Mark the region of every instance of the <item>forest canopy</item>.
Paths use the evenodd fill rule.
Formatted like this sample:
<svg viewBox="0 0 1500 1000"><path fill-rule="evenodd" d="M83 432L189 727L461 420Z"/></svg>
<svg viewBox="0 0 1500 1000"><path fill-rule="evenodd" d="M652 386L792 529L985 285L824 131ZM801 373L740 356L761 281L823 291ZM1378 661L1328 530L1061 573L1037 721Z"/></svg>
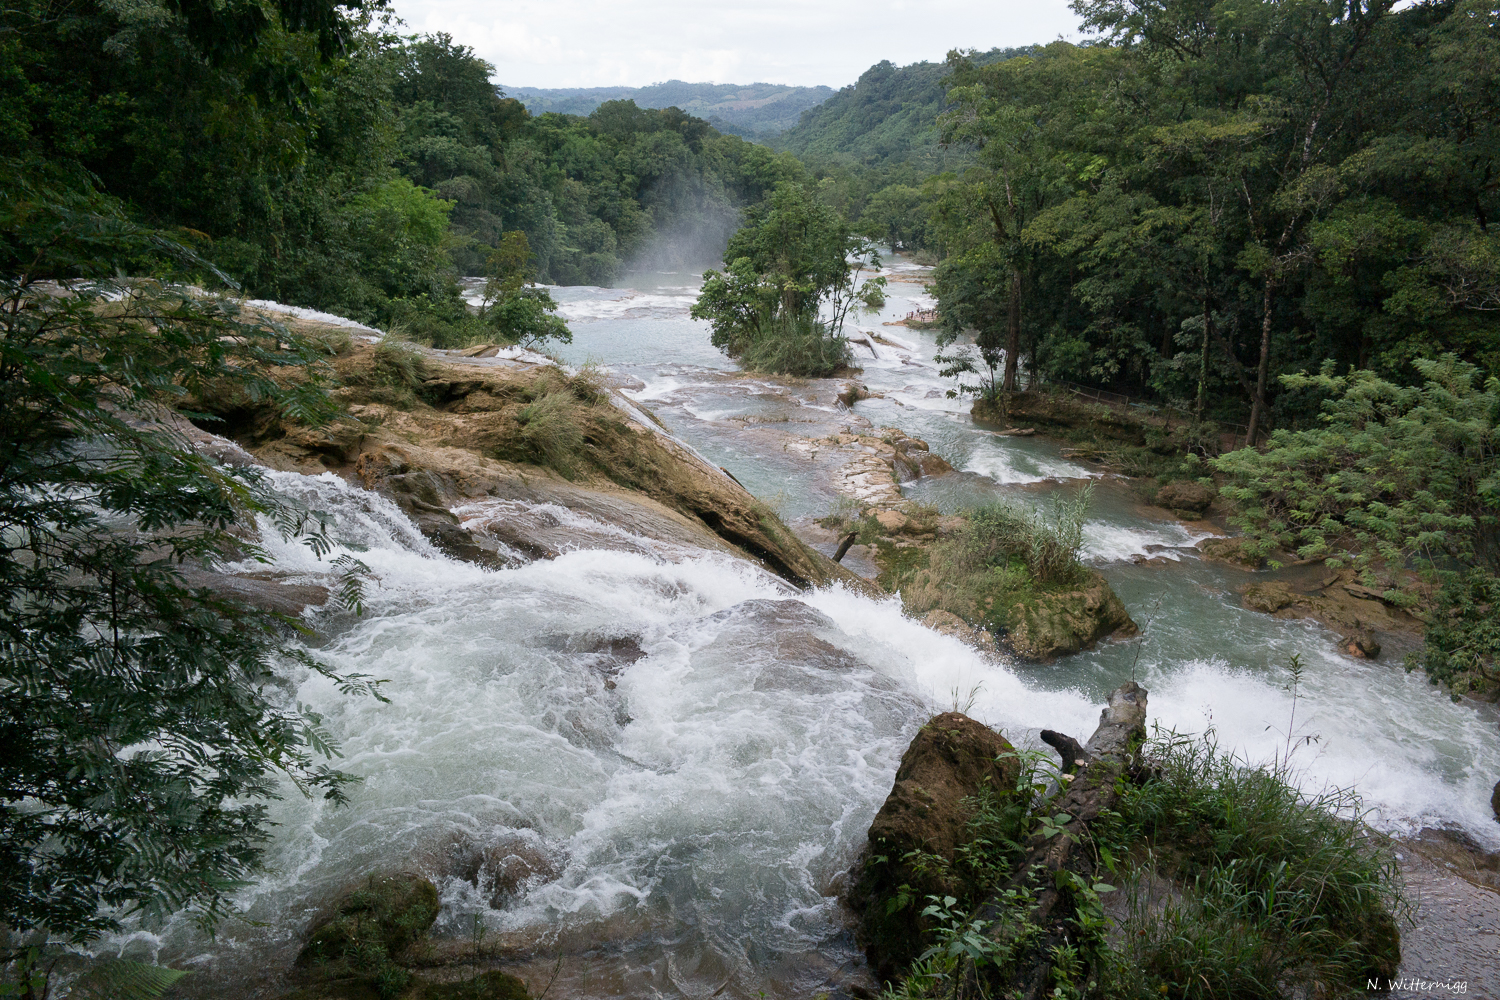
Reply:
<svg viewBox="0 0 1500 1000"><path fill-rule="evenodd" d="M494 68L446 35L407 37L396 34L384 13L355 4L311 14L312 5L76 4L62 11L47 0L24 0L6 10L0 44L0 123L21 160L34 164L75 164L143 223L177 229L250 295L327 310L384 327L395 324L417 339L450 346L488 332L475 327L456 278L486 275L488 259L508 232L523 232L533 255L533 277L541 282L607 284L628 264L693 265L716 260L743 206L802 170L794 159L719 132L675 108L647 111L628 101L605 102L587 117L530 113L491 84Z"/></svg>

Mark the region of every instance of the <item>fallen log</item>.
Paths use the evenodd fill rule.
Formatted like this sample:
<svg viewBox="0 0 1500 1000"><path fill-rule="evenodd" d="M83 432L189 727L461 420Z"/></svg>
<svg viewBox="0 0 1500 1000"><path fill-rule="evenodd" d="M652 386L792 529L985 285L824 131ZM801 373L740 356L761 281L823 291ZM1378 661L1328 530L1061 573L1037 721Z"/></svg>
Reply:
<svg viewBox="0 0 1500 1000"><path fill-rule="evenodd" d="M1008 966L1013 972L1007 979L995 982L995 967L980 968L968 959L955 972L958 997L967 1000L1003 996L1036 1000L1050 993L1053 947L1070 944L1068 922L1075 910L1071 894L1058 875L1065 870L1090 881L1095 868L1089 852L1081 849L1089 825L1119 801L1118 778L1134 765L1134 755L1145 735L1147 691L1131 680L1111 693L1097 729L1084 746L1067 735L1045 730L1041 738L1063 755L1064 773L1073 775L1066 790L1046 807L1055 820L1066 813L1065 823L1044 826L1028 838L1026 856L1006 885L979 908L976 917L997 947L1012 925L1003 919L1014 892L1031 892L1034 902L1027 922L1040 929Z"/></svg>

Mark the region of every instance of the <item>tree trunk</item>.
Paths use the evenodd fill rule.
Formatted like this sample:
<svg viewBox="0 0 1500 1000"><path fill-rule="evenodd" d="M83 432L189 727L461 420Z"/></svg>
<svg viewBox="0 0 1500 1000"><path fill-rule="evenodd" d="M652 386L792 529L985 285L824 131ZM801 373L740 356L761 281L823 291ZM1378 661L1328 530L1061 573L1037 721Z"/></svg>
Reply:
<svg viewBox="0 0 1500 1000"><path fill-rule="evenodd" d="M1212 316L1209 300L1205 296L1203 312L1203 331L1202 348L1200 364L1200 376L1197 389L1196 412L1196 419L1201 422L1206 408L1206 385L1207 381L1212 330Z"/></svg>
<svg viewBox="0 0 1500 1000"><path fill-rule="evenodd" d="M1246 447L1254 447L1258 435L1260 422L1264 418L1266 386L1269 370L1272 317L1272 296L1275 284L1274 280L1268 276L1265 282L1263 297L1263 320L1257 380L1246 437Z"/></svg>
<svg viewBox="0 0 1500 1000"><path fill-rule="evenodd" d="M1027 842L1027 856L1005 889L1032 889L1035 902L1029 919L1041 932L1015 964L1015 974L1007 982L985 982L985 977L995 975L993 967L981 970L968 961L955 970L957 1000L981 1000L988 997L1017 997L1034 1000L1050 995L1051 948L1067 942L1067 921L1072 915L1072 895L1061 886L1057 874L1064 869L1089 880L1093 875L1093 863L1088 851L1074 849L1085 840L1087 825L1118 803L1117 778L1130 767L1132 756L1145 734L1147 691L1131 680L1112 692L1097 729L1085 746L1062 734L1045 730L1041 737L1063 755L1065 771L1077 773L1065 792L1046 806L1052 814L1067 813L1071 818L1060 833L1049 838L1039 831ZM985 933L1004 933L1005 927L998 919L1004 910L1003 892L981 906L977 918L990 922Z"/></svg>
<svg viewBox="0 0 1500 1000"><path fill-rule="evenodd" d="M1004 372L1002 387L1003 391L1012 392L1016 390L1017 373L1021 326L1021 304L1020 299L1022 278L1020 270L1012 268L1008 306L1008 334Z"/></svg>

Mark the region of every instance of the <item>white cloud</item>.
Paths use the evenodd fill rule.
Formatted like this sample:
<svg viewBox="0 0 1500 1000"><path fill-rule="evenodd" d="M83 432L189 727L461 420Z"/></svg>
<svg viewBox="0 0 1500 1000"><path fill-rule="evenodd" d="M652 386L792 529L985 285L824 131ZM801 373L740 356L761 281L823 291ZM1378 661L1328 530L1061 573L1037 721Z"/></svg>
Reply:
<svg viewBox="0 0 1500 1000"><path fill-rule="evenodd" d="M782 0L715 4L682 0L641 0L632 4L582 0L395 0L396 11L414 32L447 32L496 66L496 82L514 86L542 87L639 86L674 78L695 82L766 82L839 87L854 81L863 70L885 58L899 65L924 60L941 60L949 49L1023 45L1077 34L1077 20L1064 0L994 0L985 4L955 0L827 0L817 3Z"/></svg>

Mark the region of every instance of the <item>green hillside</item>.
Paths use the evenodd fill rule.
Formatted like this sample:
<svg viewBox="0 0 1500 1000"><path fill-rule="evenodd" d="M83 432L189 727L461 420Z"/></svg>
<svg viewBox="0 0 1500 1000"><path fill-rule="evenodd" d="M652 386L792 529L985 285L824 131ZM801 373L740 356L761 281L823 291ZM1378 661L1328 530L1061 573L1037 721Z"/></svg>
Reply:
<svg viewBox="0 0 1500 1000"><path fill-rule="evenodd" d="M908 162L925 171L945 168L947 156L937 145L936 119L947 104L943 81L950 71L945 63L921 62L899 68L884 60L864 72L853 86L846 86L820 104L804 112L799 122L776 138L775 147L788 150L812 165L885 167ZM972 56L974 64L983 65L1030 53L1035 47L995 49Z"/></svg>
<svg viewBox="0 0 1500 1000"><path fill-rule="evenodd" d="M730 84L690 83L675 80L644 87L609 87L550 89L500 87L504 94L521 102L533 114L551 112L587 116L605 101L633 100L638 107L653 109L677 107L693 116L710 121L719 131L753 139L765 139L794 126L805 111L829 98L835 92L827 86L805 87L760 83L746 85Z"/></svg>

